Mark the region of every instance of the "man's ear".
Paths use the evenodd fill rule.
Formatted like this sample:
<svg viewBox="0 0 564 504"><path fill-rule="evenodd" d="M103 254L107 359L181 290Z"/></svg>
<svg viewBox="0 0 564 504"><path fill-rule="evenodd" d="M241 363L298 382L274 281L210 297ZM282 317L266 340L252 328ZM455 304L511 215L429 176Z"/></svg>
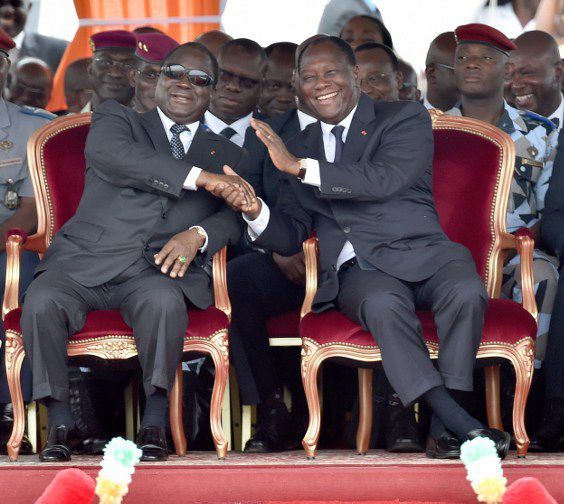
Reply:
<svg viewBox="0 0 564 504"><path fill-rule="evenodd" d="M130 86L134 88L136 87L137 71L135 68L132 68L128 73L128 78Z"/></svg>
<svg viewBox="0 0 564 504"><path fill-rule="evenodd" d="M355 65L353 70L353 74L355 83L355 86L360 89L360 70L358 65Z"/></svg>

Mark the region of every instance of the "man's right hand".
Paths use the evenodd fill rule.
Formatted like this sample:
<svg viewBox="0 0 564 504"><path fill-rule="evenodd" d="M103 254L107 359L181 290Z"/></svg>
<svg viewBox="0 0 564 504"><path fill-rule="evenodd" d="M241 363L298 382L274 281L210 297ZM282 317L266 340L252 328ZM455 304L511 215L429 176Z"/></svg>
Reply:
<svg viewBox="0 0 564 504"><path fill-rule="evenodd" d="M305 257L303 251L289 257L282 256L276 253L272 253L272 258L287 279L298 285L305 285L305 274L306 270L305 265Z"/></svg>

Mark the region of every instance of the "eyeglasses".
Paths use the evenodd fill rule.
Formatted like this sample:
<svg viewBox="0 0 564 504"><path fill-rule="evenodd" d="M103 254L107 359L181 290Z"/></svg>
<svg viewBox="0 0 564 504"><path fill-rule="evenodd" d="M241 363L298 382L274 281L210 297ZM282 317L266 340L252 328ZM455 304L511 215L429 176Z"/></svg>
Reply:
<svg viewBox="0 0 564 504"><path fill-rule="evenodd" d="M162 72L167 78L175 80L181 80L186 77L187 77L190 83L199 87L206 87L214 84L214 79L205 72L197 69L187 69L183 66L179 64L167 64L162 68Z"/></svg>
<svg viewBox="0 0 564 504"><path fill-rule="evenodd" d="M225 70L220 69L219 76L220 81L226 84L231 83L236 80L237 80L242 87L246 89L252 89L260 84L260 81L247 77L241 76Z"/></svg>
<svg viewBox="0 0 564 504"><path fill-rule="evenodd" d="M112 60L107 58L93 58L93 62L95 62L97 66L100 70L107 71L111 69L115 69L123 71L129 71L134 68L132 62L127 62L129 61L124 62Z"/></svg>
<svg viewBox="0 0 564 504"><path fill-rule="evenodd" d="M161 73L148 70L143 71L137 70L137 74L141 76L143 78L150 81L151 81L157 80L160 74Z"/></svg>
<svg viewBox="0 0 564 504"><path fill-rule="evenodd" d="M449 70L454 71L454 66L441 63L435 63L436 66L439 66L445 68Z"/></svg>
<svg viewBox="0 0 564 504"><path fill-rule="evenodd" d="M390 75L389 73L375 73L370 75L364 80L363 78L363 82L367 82L370 86L374 87L388 82Z"/></svg>

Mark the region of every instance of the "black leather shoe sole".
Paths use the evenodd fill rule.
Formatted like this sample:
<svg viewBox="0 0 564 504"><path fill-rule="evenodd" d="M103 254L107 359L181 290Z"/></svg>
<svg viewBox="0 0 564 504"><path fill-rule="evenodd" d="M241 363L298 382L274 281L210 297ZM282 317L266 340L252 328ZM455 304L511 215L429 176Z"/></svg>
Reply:
<svg viewBox="0 0 564 504"><path fill-rule="evenodd" d="M157 446L151 445L146 445L138 447L142 450L143 454L140 460L146 462L166 461L168 458L168 454L166 449Z"/></svg>
<svg viewBox="0 0 564 504"><path fill-rule="evenodd" d="M460 444L454 436L447 434L436 439L430 436L427 439L425 452L427 457L433 459L460 459Z"/></svg>

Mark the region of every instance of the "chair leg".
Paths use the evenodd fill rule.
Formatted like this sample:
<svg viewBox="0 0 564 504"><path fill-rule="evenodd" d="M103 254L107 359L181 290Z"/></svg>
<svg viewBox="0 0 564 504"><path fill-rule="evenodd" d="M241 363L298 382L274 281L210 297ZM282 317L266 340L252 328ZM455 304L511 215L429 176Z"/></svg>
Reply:
<svg viewBox="0 0 564 504"><path fill-rule="evenodd" d="M523 458L526 456L530 442L525 426L525 410L534 370L534 343L531 339L527 339L520 342L512 356L512 361L516 375L516 385L513 409L513 425L515 442L517 447L517 453L518 457Z"/></svg>
<svg viewBox="0 0 564 504"><path fill-rule="evenodd" d="M321 422L321 410L318 383L318 373L322 360L315 357L316 347L304 340L301 362L302 377L309 413L309 422L307 431L302 441L302 445L309 459L315 459L320 432ZM308 348L304 348L307 344Z"/></svg>
<svg viewBox="0 0 564 504"><path fill-rule="evenodd" d="M501 419L500 396L500 365L493 365L485 368L486 403L488 422L489 427L501 430L503 430L502 420Z"/></svg>
<svg viewBox="0 0 564 504"><path fill-rule="evenodd" d="M22 393L20 373L24 357L24 353L23 340L18 336L6 332L5 351L5 364L11 400L13 405L13 425L12 432L7 444L7 450L10 461L17 461L24 433L25 425L25 410Z"/></svg>
<svg viewBox="0 0 564 504"><path fill-rule="evenodd" d="M223 333L217 336L215 340L212 339L213 345L210 351L215 367L215 377L210 408L210 425L218 459L223 461L227 455L228 443L223 430L221 420L223 398L226 388L229 371L229 360L227 348L227 334Z"/></svg>
<svg viewBox="0 0 564 504"><path fill-rule="evenodd" d="M170 396L170 403L169 412L171 431L175 447L176 453L179 456L185 456L187 449L187 443L183 425L182 412L183 379L182 370L182 364L180 363L176 371L174 384Z"/></svg>
<svg viewBox="0 0 564 504"><path fill-rule="evenodd" d="M369 448L373 418L372 384L373 382L373 369L358 368L359 392L359 421L356 439L357 453L360 455L365 455Z"/></svg>

